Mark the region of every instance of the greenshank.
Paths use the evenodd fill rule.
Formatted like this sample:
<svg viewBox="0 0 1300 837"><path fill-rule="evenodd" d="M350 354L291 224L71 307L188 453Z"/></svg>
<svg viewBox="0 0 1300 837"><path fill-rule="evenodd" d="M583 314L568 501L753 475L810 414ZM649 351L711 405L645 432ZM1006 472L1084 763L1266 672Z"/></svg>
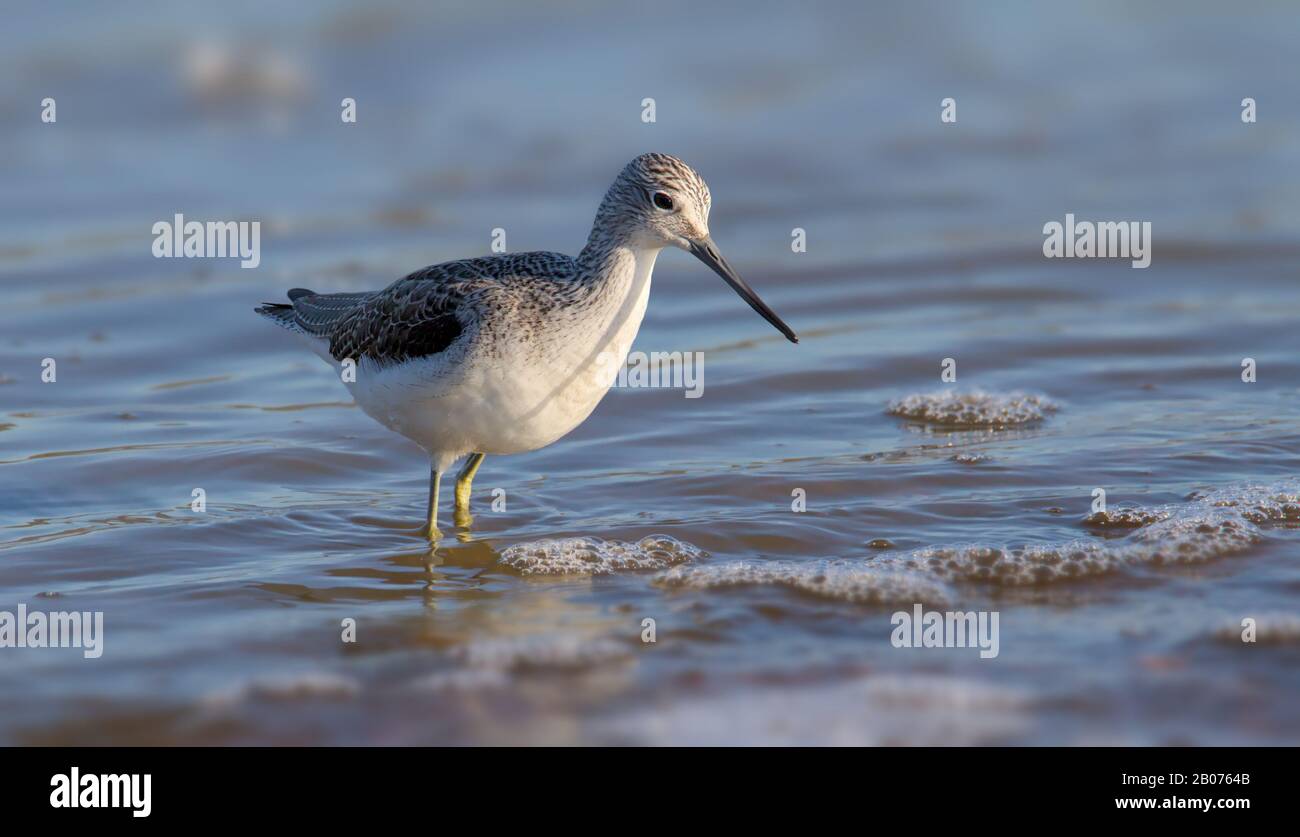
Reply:
<svg viewBox="0 0 1300 837"><path fill-rule="evenodd" d="M653 267L660 250L671 245L690 252L723 278L748 304L793 343L799 339L721 256L709 233L710 189L689 165L670 155L651 153L636 157L621 171L599 206L587 244L576 258L552 252L505 254L454 261L423 268L375 292L319 294L307 289L290 289L287 303L266 303L254 310L306 339L315 352L339 371L357 404L376 421L415 442L429 454L431 471L425 534L436 539L440 479L459 459L468 457L455 482L456 525L468 526L471 483L485 456L539 450L566 435L589 416L611 385L608 358L622 366L645 313Z"/></svg>

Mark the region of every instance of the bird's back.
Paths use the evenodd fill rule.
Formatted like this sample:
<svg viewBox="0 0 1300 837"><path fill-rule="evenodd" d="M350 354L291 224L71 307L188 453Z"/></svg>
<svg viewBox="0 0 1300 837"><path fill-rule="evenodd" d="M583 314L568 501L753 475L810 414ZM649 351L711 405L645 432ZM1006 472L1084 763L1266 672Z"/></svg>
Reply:
<svg viewBox="0 0 1300 837"><path fill-rule="evenodd" d="M465 259L433 265L411 273L379 291L324 294L301 288L288 291L289 303L267 303L254 310L281 326L321 342L334 361L367 359L381 366L443 353L464 335L476 333L489 318L513 315L520 309L561 305L578 272L574 259L563 254L540 251Z"/></svg>

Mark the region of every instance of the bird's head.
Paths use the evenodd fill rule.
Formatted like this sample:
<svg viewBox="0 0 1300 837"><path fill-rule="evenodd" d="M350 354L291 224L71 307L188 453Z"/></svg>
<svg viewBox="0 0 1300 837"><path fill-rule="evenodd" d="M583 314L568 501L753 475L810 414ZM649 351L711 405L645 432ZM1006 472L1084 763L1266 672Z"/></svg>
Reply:
<svg viewBox="0 0 1300 837"><path fill-rule="evenodd" d="M626 240L633 247L656 250L671 246L690 252L725 280L747 303L792 342L798 342L797 336L757 295L721 255L709 232L708 221L711 205L710 190L701 176L691 167L676 157L658 153L647 153L636 157L624 167L607 194L597 218L596 230L603 229Z"/></svg>

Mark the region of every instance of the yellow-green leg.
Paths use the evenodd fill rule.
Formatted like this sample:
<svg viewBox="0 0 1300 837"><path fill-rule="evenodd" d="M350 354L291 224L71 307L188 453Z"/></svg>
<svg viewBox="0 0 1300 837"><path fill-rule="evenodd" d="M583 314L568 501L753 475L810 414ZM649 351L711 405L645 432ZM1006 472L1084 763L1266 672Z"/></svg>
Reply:
<svg viewBox="0 0 1300 837"><path fill-rule="evenodd" d="M473 453L469 457L457 478L455 488L455 509L457 525L468 526L470 518L469 513L469 505L473 478L485 457L483 453Z"/></svg>
<svg viewBox="0 0 1300 837"><path fill-rule="evenodd" d="M426 535L431 540L436 540L440 533L437 527L437 510L440 491L440 482L441 474L435 467L431 467L430 485L427 509L427 524Z"/></svg>

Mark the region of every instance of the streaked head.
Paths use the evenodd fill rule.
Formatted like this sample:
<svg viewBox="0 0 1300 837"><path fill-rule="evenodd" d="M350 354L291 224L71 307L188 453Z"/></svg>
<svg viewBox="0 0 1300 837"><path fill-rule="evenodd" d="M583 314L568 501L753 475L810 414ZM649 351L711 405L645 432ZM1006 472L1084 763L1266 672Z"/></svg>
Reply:
<svg viewBox="0 0 1300 837"><path fill-rule="evenodd" d="M634 222L632 232L638 244L653 246L673 246L689 250L690 242L709 238L708 219L711 203L710 192L703 179L689 166L677 158L665 154L649 153L638 156L626 165L614 184L626 200L623 207L626 220Z"/></svg>
<svg viewBox="0 0 1300 837"><path fill-rule="evenodd" d="M625 240L634 246L657 249L668 246L677 247L693 254L724 279L749 305L793 342L798 342L797 336L757 295L739 276L720 254L709 233L708 221L711 204L710 190L701 176L679 158L659 153L647 153L634 158L622 171L608 192L601 206L592 235L612 235Z"/></svg>

